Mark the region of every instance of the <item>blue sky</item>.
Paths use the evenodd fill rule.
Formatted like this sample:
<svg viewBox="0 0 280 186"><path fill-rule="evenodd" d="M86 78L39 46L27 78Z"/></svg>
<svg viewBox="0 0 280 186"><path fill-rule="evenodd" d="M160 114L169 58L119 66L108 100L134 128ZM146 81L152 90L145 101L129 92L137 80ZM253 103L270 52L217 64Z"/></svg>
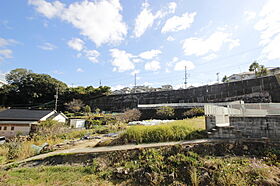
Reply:
<svg viewBox="0 0 280 186"><path fill-rule="evenodd" d="M30 69L37 73L46 73L70 85L88 85L99 86L100 80L103 85L111 86L115 89L133 85L135 72L137 76L137 84L158 87L164 84L170 84L177 88L183 85L184 77L184 67L187 66L189 76L188 85L198 86L203 84L216 82L216 73L220 73L220 79L225 75L247 71L249 64L256 60L268 67L279 66L280 52L280 0L237 0L233 1L215 0L157 0L152 1L138 0L81 0L77 1L71 0L28 0L26 1L0 1L0 9L0 78L14 68L25 68Z"/></svg>

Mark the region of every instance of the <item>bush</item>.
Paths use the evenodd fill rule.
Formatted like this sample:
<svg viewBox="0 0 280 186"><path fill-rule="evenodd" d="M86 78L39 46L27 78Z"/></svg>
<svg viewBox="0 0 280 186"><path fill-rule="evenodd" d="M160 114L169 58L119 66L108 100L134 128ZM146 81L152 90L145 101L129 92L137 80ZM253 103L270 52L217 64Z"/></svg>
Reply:
<svg viewBox="0 0 280 186"><path fill-rule="evenodd" d="M168 118L174 116L175 112L173 107L165 106L161 106L163 107L159 107L156 112L157 115L159 116Z"/></svg>
<svg viewBox="0 0 280 186"><path fill-rule="evenodd" d="M139 120L141 116L141 112L137 109L129 109L131 110L127 110L123 113L116 116L116 119L119 121L124 122L128 122L135 121Z"/></svg>
<svg viewBox="0 0 280 186"><path fill-rule="evenodd" d="M204 109L202 108L193 108L183 113L184 116L188 118L196 117L199 116L203 116L204 114Z"/></svg>

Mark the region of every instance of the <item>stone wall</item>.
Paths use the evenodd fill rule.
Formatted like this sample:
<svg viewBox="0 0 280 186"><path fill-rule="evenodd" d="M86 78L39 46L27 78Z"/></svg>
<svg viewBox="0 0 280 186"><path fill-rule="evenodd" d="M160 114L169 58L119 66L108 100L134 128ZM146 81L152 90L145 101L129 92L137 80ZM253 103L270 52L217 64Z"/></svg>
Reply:
<svg viewBox="0 0 280 186"><path fill-rule="evenodd" d="M210 131L210 130L216 126L216 117L214 116L205 116L205 124L206 130Z"/></svg>
<svg viewBox="0 0 280 186"><path fill-rule="evenodd" d="M268 138L274 140L280 140L280 116L267 116L265 117L230 117L230 125L235 128L234 129L235 131L240 132L241 137L244 138Z"/></svg>
<svg viewBox="0 0 280 186"><path fill-rule="evenodd" d="M278 81L280 74L275 75L277 76L269 76L253 79L233 82L213 85L209 86L207 85L199 87L187 89L168 91L151 92L130 94L116 95L110 95L88 100L88 104L94 109L99 108L106 111L120 112L126 109L136 108L138 104L146 104L169 103L188 103L219 102L224 102L240 100L241 99L248 103L265 102L280 102L280 86Z"/></svg>
<svg viewBox="0 0 280 186"><path fill-rule="evenodd" d="M273 141L280 141L280 116L268 116L264 117L230 117L230 126L222 127L215 127L210 129L208 134L210 138L219 138L228 139L232 138L241 139L260 139L265 138L269 139ZM211 124L211 119L205 121L210 123L206 123L207 126Z"/></svg>

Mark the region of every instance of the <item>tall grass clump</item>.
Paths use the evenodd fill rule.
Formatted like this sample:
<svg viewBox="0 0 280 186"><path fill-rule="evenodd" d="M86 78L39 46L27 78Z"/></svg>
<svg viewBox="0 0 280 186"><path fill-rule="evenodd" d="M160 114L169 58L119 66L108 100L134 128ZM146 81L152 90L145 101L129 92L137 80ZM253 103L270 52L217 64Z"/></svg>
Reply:
<svg viewBox="0 0 280 186"><path fill-rule="evenodd" d="M203 128L196 127L192 126L187 122L174 122L172 123L164 124L152 126L133 126L128 128L125 133L123 133L121 137L123 141L130 142L143 143L158 142L173 141L186 140L203 138L204 136L204 132Z"/></svg>

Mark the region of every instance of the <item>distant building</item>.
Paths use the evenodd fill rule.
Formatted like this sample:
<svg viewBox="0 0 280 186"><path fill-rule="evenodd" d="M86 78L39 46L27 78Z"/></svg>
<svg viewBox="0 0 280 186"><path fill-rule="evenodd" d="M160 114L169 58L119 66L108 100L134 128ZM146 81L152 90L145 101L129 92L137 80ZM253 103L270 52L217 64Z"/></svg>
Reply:
<svg viewBox="0 0 280 186"><path fill-rule="evenodd" d="M162 85L161 89L164 90L173 90L173 89L172 85Z"/></svg>
<svg viewBox="0 0 280 186"><path fill-rule="evenodd" d="M280 67L267 67L268 73L268 75L272 75L279 74L280 72Z"/></svg>
<svg viewBox="0 0 280 186"><path fill-rule="evenodd" d="M8 109L6 110L0 111L0 136L11 137L13 137L19 134L22 135L29 135L29 134L33 128L41 122L43 121L50 120L54 120L59 122L63 122L65 123L68 118L63 114L55 111L47 110L39 110L17 109Z"/></svg>
<svg viewBox="0 0 280 186"><path fill-rule="evenodd" d="M228 82L238 81L243 80L252 79L256 77L254 72L241 72L243 73L235 74L234 74L228 77Z"/></svg>

